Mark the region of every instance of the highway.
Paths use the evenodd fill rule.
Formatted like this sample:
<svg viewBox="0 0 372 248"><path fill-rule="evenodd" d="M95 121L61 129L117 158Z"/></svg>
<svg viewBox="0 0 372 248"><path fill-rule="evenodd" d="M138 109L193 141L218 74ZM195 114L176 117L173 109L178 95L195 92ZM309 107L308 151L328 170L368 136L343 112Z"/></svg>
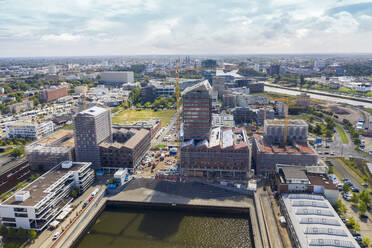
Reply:
<svg viewBox="0 0 372 248"><path fill-rule="evenodd" d="M331 102L339 103L343 104L347 104L355 106L363 106L367 108L372 108L372 103L370 103L362 101L346 99L336 96L338 95L332 96L327 96L319 94L313 93L306 93L312 98L326 101ZM271 92L290 95L296 96L303 92L298 89L294 88L279 88L271 86L267 83L265 83L264 90L267 92Z"/></svg>

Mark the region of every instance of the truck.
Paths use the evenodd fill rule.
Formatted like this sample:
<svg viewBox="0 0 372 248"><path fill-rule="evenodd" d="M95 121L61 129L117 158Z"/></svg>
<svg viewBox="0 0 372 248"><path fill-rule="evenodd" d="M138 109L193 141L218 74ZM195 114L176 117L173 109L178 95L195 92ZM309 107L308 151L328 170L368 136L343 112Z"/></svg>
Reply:
<svg viewBox="0 0 372 248"><path fill-rule="evenodd" d="M97 188L92 192L91 197L94 198L95 197L99 190L99 188Z"/></svg>

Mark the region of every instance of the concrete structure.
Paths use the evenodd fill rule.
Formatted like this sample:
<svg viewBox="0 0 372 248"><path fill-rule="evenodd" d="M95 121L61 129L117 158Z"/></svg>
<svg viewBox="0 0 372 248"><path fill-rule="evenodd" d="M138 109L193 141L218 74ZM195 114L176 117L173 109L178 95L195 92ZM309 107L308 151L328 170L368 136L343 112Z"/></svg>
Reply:
<svg viewBox="0 0 372 248"><path fill-rule="evenodd" d="M310 95L309 95L305 93L301 93L300 95L296 96L296 105L298 106L309 107L311 103L310 99Z"/></svg>
<svg viewBox="0 0 372 248"><path fill-rule="evenodd" d="M213 87L213 91L214 90L218 92L218 97L221 98L222 98L223 93L225 89L225 78L221 76L217 77L217 76L213 78L213 84L212 82Z"/></svg>
<svg viewBox="0 0 372 248"><path fill-rule="evenodd" d="M49 223L53 221L58 214L73 200L70 194L73 188L79 189L80 192L84 192L94 182L94 172L91 168L91 163L82 163L67 161L61 163L16 193L11 197L0 204L0 217L4 226L17 228L32 229L40 231L46 228Z"/></svg>
<svg viewBox="0 0 372 248"><path fill-rule="evenodd" d="M276 164L275 183L275 188L280 194L285 193L311 193L320 194L324 195L331 204L335 204L338 199L339 192L336 186L332 180L328 179L328 167L324 166L304 166L288 165Z"/></svg>
<svg viewBox="0 0 372 248"><path fill-rule="evenodd" d="M263 107L259 108L245 107L238 107L233 110L233 114L235 123L239 124L250 123L255 122L256 124L261 126L263 124L264 118L265 109ZM267 107L266 110L266 120L270 120L274 119L274 111L271 107Z"/></svg>
<svg viewBox="0 0 372 248"><path fill-rule="evenodd" d="M80 86L76 86L75 89L75 93L78 94L86 94L88 90L88 87L84 85Z"/></svg>
<svg viewBox="0 0 372 248"><path fill-rule="evenodd" d="M329 202L322 195L304 194L282 194L280 201L280 208L287 222L287 229L290 235L293 247L295 248L318 247L334 247L355 248L360 247L345 225Z"/></svg>
<svg viewBox="0 0 372 248"><path fill-rule="evenodd" d="M269 102L267 97L260 96L254 95L241 94L237 94L236 96L237 106L240 107L247 107L251 105L268 105Z"/></svg>
<svg viewBox="0 0 372 248"><path fill-rule="evenodd" d="M9 112L17 114L23 111L27 111L33 109L34 106L33 101L26 100L22 102L9 105L8 108Z"/></svg>
<svg viewBox="0 0 372 248"><path fill-rule="evenodd" d="M277 146L267 141L263 136L256 134L253 135L252 156L252 160L257 174L266 175L275 175L275 168L276 164L300 165L304 166L308 166L317 165L318 161L318 156L316 152L306 143L296 143L292 146L288 145L284 147Z"/></svg>
<svg viewBox="0 0 372 248"><path fill-rule="evenodd" d="M114 173L114 179L118 180L120 183L120 185L123 185L128 174L128 170L127 168L125 169L120 169Z"/></svg>
<svg viewBox="0 0 372 248"><path fill-rule="evenodd" d="M326 65L325 61L319 60L315 61L314 62L314 70L319 71L325 68L326 66Z"/></svg>
<svg viewBox="0 0 372 248"><path fill-rule="evenodd" d="M25 149L26 156L32 170L46 171L52 168L57 164L63 161L75 161L74 139L74 135L72 130L67 130L61 129L49 136L35 143L26 146Z"/></svg>
<svg viewBox="0 0 372 248"><path fill-rule="evenodd" d="M211 121L211 115L212 103L210 94L211 88L210 83L206 80L202 82L188 88L184 90L182 94L183 102L183 117L184 139L196 139L200 140L204 139L208 139L210 135Z"/></svg>
<svg viewBox="0 0 372 248"><path fill-rule="evenodd" d="M23 159L19 160L17 160L13 158L5 158L7 159L2 158L1 160L0 169L0 194L6 193L7 192L17 185L17 184L26 180L31 176L30 169L30 167L27 160Z"/></svg>
<svg viewBox="0 0 372 248"><path fill-rule="evenodd" d="M139 122L138 122L131 124L113 124L114 128L121 129L121 128L130 129L138 129L136 130L144 129L148 130L150 133L150 137L152 140L159 131L160 131L161 127L161 120L159 119L153 119L149 121Z"/></svg>
<svg viewBox="0 0 372 248"><path fill-rule="evenodd" d="M40 97L41 101L47 103L58 99L64 97L68 95L68 87L66 86L62 86L62 87L46 89L41 91L40 93Z"/></svg>
<svg viewBox="0 0 372 248"><path fill-rule="evenodd" d="M278 64L271 64L267 71L271 76L276 75L280 73L280 65Z"/></svg>
<svg viewBox="0 0 372 248"><path fill-rule="evenodd" d="M46 122L38 123L26 122L24 123L20 122L8 123L5 127L7 138L36 138L34 139L40 138L49 134L53 132L55 127L53 122L52 121L48 121Z"/></svg>
<svg viewBox="0 0 372 248"><path fill-rule="evenodd" d="M247 180L251 165L251 147L244 128L234 129L229 128L225 129L219 127L212 130L209 140L204 140L200 141L192 140L184 141L181 146L181 169L184 176L197 177L207 180L215 180L219 181L226 180L237 181L242 182Z"/></svg>
<svg viewBox="0 0 372 248"><path fill-rule="evenodd" d="M122 87L123 84L129 83L133 83L134 81L134 73L131 71L106 71L100 73L101 78L100 83L101 83L107 86L114 87Z"/></svg>
<svg viewBox="0 0 372 248"><path fill-rule="evenodd" d="M149 131L145 129L135 130L137 129L121 129L114 132L114 142L102 142L99 146L100 151L100 155L101 167L106 168L136 168L139 164L150 148L150 144L151 140Z"/></svg>
<svg viewBox="0 0 372 248"><path fill-rule="evenodd" d="M48 68L48 73L51 74L56 74L57 73L57 69L56 65L49 65Z"/></svg>
<svg viewBox="0 0 372 248"><path fill-rule="evenodd" d="M233 127L235 126L234 119L233 115L228 114L224 112L220 113L222 114L212 114L212 127Z"/></svg>
<svg viewBox="0 0 372 248"><path fill-rule="evenodd" d="M228 94L223 94L222 98L223 100L223 106L226 108L234 108L236 104L236 95L235 95L231 93L226 93Z"/></svg>
<svg viewBox="0 0 372 248"><path fill-rule="evenodd" d="M307 123L303 120L288 120L287 133L287 144L293 144L297 142L303 143L307 142L308 131L308 127ZM275 144L282 145L284 137L284 120L274 119L276 120L265 120L265 140L271 144Z"/></svg>
<svg viewBox="0 0 372 248"><path fill-rule="evenodd" d="M103 142L112 142L112 130L111 113L110 109L107 109L99 107L93 107L77 114L74 120L75 147L76 159L77 161L86 162L92 162L93 168L97 169L101 167L100 159L99 144Z"/></svg>

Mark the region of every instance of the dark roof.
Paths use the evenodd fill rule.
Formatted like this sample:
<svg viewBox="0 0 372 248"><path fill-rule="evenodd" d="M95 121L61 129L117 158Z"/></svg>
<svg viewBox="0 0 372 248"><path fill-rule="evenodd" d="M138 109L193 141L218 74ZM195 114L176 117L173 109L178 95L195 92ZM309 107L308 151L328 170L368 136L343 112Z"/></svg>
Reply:
<svg viewBox="0 0 372 248"><path fill-rule="evenodd" d="M286 178L306 179L308 179L308 178L305 171L305 167L302 168L290 166L291 167L281 167L282 170L285 177Z"/></svg>

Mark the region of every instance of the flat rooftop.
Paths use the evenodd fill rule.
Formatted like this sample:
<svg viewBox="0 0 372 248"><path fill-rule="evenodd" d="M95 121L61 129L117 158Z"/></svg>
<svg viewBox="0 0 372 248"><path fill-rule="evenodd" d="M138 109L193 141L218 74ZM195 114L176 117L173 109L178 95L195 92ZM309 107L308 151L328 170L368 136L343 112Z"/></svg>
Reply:
<svg viewBox="0 0 372 248"><path fill-rule="evenodd" d="M86 115L97 116L107 111L108 109L96 106L95 106L93 107L92 107L79 113L80 114Z"/></svg>
<svg viewBox="0 0 372 248"><path fill-rule="evenodd" d="M307 123L303 120L288 120L288 125L292 125L297 126L295 125L303 126L307 126ZM284 125L284 119L275 119L273 120L266 120L267 125L268 124L275 125Z"/></svg>
<svg viewBox="0 0 372 248"><path fill-rule="evenodd" d="M321 247L342 247L347 248L360 247L357 243L330 203L322 195L308 194L283 194L282 199L289 217L293 226L292 230L294 231L302 247L314 247L312 246Z"/></svg>
<svg viewBox="0 0 372 248"><path fill-rule="evenodd" d="M275 145L270 144L264 141L263 135L255 134L253 136L256 141L256 143L258 147L259 152L265 153L278 154L283 154L304 155L316 155L315 151L309 146L307 144L303 144L297 143L296 146L288 146L282 147Z"/></svg>
<svg viewBox="0 0 372 248"><path fill-rule="evenodd" d="M61 139L65 138L63 137L67 137L71 136L72 137L72 141L69 139L64 142L62 142L62 146L74 146L74 140L73 135L74 131L73 130L61 129L55 132L43 139L38 142L37 143L44 146L50 145L54 145L54 143Z"/></svg>
<svg viewBox="0 0 372 248"><path fill-rule="evenodd" d="M26 191L30 192L30 197L25 200L24 202L16 201L14 195L6 200L0 205L6 205L29 206L34 206L42 200L51 193L54 191L46 190L56 182L71 171L76 171L80 169L88 163L85 162L73 162L72 168L66 169L62 168L62 162L44 174L28 185L17 192L22 191Z"/></svg>

